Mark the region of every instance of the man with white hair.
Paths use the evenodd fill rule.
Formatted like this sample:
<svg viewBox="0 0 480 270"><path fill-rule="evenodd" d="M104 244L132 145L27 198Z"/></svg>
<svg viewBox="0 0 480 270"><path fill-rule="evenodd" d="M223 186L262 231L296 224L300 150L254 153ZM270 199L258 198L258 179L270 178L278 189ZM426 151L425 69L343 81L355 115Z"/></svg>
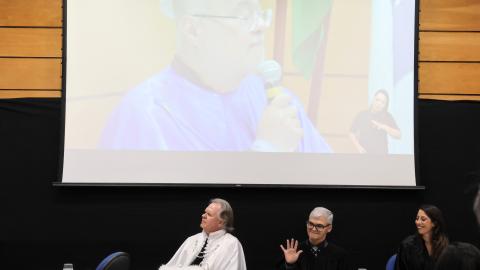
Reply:
<svg viewBox="0 0 480 270"><path fill-rule="evenodd" d="M202 232L187 238L168 263L161 266L159 270L246 270L246 265L242 245L236 237L230 234L233 230L233 211L229 203L225 200L217 198L212 200L203 213L200 226L202 228Z"/></svg>
<svg viewBox="0 0 480 270"><path fill-rule="evenodd" d="M341 270L352 269L348 257L348 253L342 248L326 240L327 235L332 231L333 221L333 213L329 210L323 207L317 207L312 210L306 223L308 239L301 243L294 239L286 240L286 246L280 245L280 247L283 252L283 258L277 266L277 269L286 270Z"/></svg>
<svg viewBox="0 0 480 270"><path fill-rule="evenodd" d="M294 151L307 152L330 152L330 149L308 118L299 100L289 91L283 88L270 96L267 95L265 78L258 75L258 66L264 62L264 33L271 22L272 10L262 10L258 0L160 0L163 6L164 13L176 21L176 49L171 65L138 86L128 93L110 118L104 130L100 144L102 148L115 149L188 151L243 151L290 152Z"/></svg>

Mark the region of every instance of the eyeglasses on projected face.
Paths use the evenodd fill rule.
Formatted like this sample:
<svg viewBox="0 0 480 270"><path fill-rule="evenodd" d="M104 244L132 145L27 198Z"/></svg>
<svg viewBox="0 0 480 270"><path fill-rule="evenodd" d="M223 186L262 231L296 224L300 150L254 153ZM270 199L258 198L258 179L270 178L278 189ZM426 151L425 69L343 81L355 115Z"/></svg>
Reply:
<svg viewBox="0 0 480 270"><path fill-rule="evenodd" d="M239 22L240 27L244 30L248 32L254 32L262 27L266 28L271 25L272 17L272 10L268 9L262 11L252 12L252 15L246 16L225 16L219 15L197 14L193 14L189 16L204 18L219 19L224 20L235 20Z"/></svg>
<svg viewBox="0 0 480 270"><path fill-rule="evenodd" d="M327 225L320 224L316 224L311 222L307 220L306 223L307 228L310 229L318 231L321 231L330 226L332 224L325 224Z"/></svg>

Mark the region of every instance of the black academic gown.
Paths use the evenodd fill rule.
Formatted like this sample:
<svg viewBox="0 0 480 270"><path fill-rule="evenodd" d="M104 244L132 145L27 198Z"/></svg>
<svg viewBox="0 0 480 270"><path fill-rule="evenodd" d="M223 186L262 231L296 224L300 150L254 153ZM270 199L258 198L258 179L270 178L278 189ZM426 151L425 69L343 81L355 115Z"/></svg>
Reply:
<svg viewBox="0 0 480 270"><path fill-rule="evenodd" d="M399 248L395 266L395 270L434 270L434 262L429 255L423 240L419 235L415 234L408 237L402 241Z"/></svg>
<svg viewBox="0 0 480 270"><path fill-rule="evenodd" d="M287 264L283 258L277 265L276 269L283 270L349 270L353 269L347 251L340 247L326 241L322 242L316 252L312 247L308 240L307 240L299 244L299 250L303 251L295 264Z"/></svg>

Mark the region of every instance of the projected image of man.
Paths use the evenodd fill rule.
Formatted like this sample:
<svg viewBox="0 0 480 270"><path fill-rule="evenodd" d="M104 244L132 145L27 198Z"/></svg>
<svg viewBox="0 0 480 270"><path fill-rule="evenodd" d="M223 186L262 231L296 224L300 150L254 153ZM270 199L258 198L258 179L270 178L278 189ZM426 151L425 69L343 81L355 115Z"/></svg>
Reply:
<svg viewBox="0 0 480 270"><path fill-rule="evenodd" d="M263 10L257 0L161 0L163 9L176 21L176 51L171 65L161 72L147 80L128 93L110 118L104 130L100 144L101 148L116 149L190 151L245 151L290 152L294 151L309 152L330 152L330 148L311 123L298 99L289 91L283 88L272 96L268 98L265 79L258 75L258 66L264 62L264 35L271 22L272 14L270 10Z"/></svg>

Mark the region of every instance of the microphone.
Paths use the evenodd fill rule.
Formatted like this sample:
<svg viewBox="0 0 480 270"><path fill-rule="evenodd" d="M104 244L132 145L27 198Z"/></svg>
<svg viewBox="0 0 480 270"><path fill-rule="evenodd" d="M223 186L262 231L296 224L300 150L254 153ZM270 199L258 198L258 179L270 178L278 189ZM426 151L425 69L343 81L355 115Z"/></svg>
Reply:
<svg viewBox="0 0 480 270"><path fill-rule="evenodd" d="M279 63L273 60L265 60L257 66L257 74L262 78L265 83L265 88L267 92L267 97L269 101L270 101L283 92L282 88L280 85L282 78L282 69Z"/></svg>
<svg viewBox="0 0 480 270"><path fill-rule="evenodd" d="M267 103L259 120L256 132L255 140L252 146L252 150L264 152L291 152L296 151L303 136L303 130L301 126L298 109L291 96L286 89L281 86L282 70L280 64L273 60L265 60L257 66L257 74L263 79L267 98Z"/></svg>

